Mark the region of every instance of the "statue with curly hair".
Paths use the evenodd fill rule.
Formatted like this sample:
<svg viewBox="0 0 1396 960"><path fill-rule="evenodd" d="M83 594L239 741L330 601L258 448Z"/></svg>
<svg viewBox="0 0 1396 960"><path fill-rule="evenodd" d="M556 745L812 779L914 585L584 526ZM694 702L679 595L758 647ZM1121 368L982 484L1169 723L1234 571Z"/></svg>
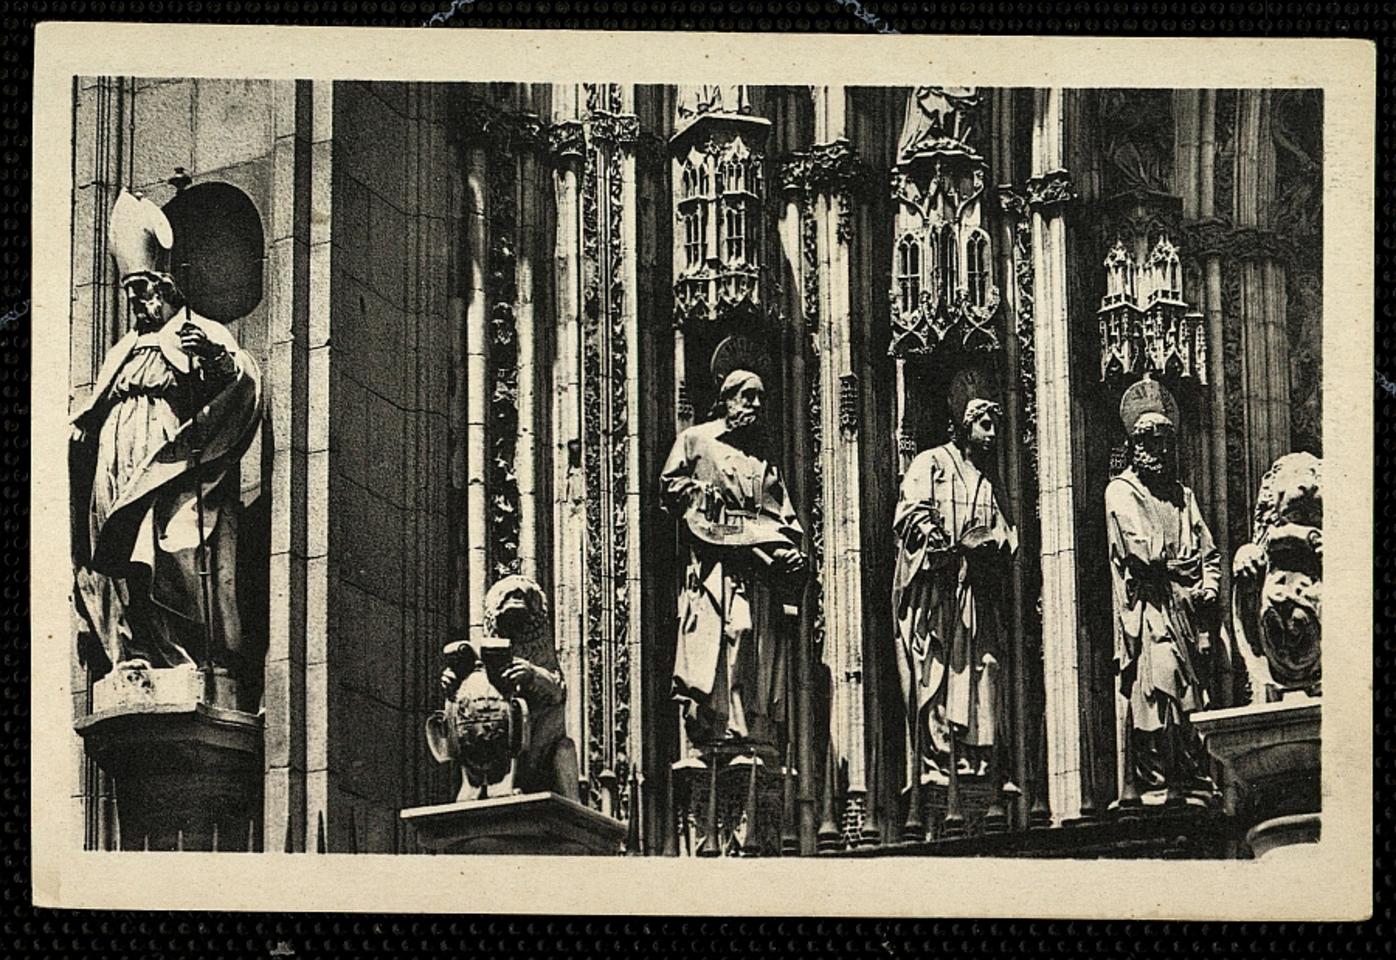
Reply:
<svg viewBox="0 0 1396 960"><path fill-rule="evenodd" d="M472 800L500 794L550 791L571 800L578 800L578 766L576 746L566 733L566 688L559 666L547 601L540 585L527 577L512 575L495 582L484 599L484 638L476 644L457 640L442 650L447 663L440 680L446 705L427 720L427 742L438 763L455 762L462 770L462 782L458 800Z"/></svg>
<svg viewBox="0 0 1396 960"><path fill-rule="evenodd" d="M1237 549L1233 563L1233 620L1248 652L1256 657L1250 665L1270 697L1284 690L1302 690L1317 695L1321 679L1320 619L1322 584L1322 461L1311 454L1297 451L1278 458L1263 477L1255 506L1252 541Z"/></svg>

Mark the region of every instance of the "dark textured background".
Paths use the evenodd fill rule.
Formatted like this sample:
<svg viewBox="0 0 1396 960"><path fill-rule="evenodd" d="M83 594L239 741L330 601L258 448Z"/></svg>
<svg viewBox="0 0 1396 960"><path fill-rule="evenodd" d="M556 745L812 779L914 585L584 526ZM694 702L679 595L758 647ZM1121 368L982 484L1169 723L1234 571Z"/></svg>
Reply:
<svg viewBox="0 0 1396 960"><path fill-rule="evenodd" d="M0 394L3 398L0 601L0 665L4 679L0 711L7 746L0 783L4 896L0 918L0 955L22 957L269 957L282 944L300 958L360 956L729 956L733 955L879 957L994 955L1162 957L1364 957L1388 954L1394 937L1389 809L1392 781L1391 649L1387 624L1393 617L1391 533L1396 406L1396 282L1391 225L1396 216L1391 70L1396 57L1391 11L1385 3L1247 3L909 2L862 0L863 9L901 33L1337 36L1374 38L1378 43L1377 190L1377 356L1373 359L1376 403L1375 756L1375 917L1367 924L1258 924L1032 921L894 921L571 918L391 917L309 914L120 913L36 910L30 907L28 649L29 225L33 24L43 19L414 26L451 7L450 1L390 3L228 2L54 2L11 2L0 13L0 258ZM606 2L479 0L460 7L440 29L473 27L714 30L723 31L873 32L838 0ZM926 864L927 914L934 912L938 891L956 883L953 865ZM469 911L470 890L463 884L460 909Z"/></svg>

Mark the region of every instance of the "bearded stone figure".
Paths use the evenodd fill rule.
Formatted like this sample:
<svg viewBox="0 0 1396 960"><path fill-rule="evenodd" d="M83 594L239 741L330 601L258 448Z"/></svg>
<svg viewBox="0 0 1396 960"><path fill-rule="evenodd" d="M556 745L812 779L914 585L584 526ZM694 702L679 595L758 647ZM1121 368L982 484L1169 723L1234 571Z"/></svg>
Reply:
<svg viewBox="0 0 1396 960"><path fill-rule="evenodd" d="M258 366L225 326L192 312L169 269L174 237L168 218L153 202L122 190L110 216L110 244L133 326L107 354L89 398L73 416L70 461L75 580L74 601L80 621L79 655L99 678L116 667L128 671L208 664L219 674L259 673L261 663L245 654L235 583L240 498L238 464L260 425L262 398ZM236 685L213 684L218 705L238 708Z"/></svg>
<svg viewBox="0 0 1396 960"><path fill-rule="evenodd" d="M676 440L659 478L665 509L680 520L686 559L683 586L679 595L677 651L673 672L673 696L680 703L690 742L701 747L727 742L773 744L775 725L783 719L787 656L778 624L781 593L792 591L805 567L801 527L777 466L763 452L762 420L765 396L763 379L751 369L759 365L737 338L729 338L713 353L712 372L720 391L713 420L685 429Z"/></svg>
<svg viewBox="0 0 1396 960"><path fill-rule="evenodd" d="M572 800L578 800L578 764L575 744L566 734L566 688L561 675L546 598L539 584L528 578L513 574L494 583L484 598L484 639L476 646L467 641L452 642L443 651L447 663L440 680L446 705L427 720L426 735L433 756L441 763L453 762L461 768L462 780L458 801L474 800L501 794L549 791Z"/></svg>
<svg viewBox="0 0 1396 960"><path fill-rule="evenodd" d="M1233 563L1233 621L1251 653L1261 659L1257 664L1268 695L1283 690L1302 690L1317 696L1321 681L1322 510L1322 461L1310 454L1298 451L1278 458L1263 477L1256 501L1252 542L1238 548Z"/></svg>
<svg viewBox="0 0 1396 960"><path fill-rule="evenodd" d="M1142 789L1166 787L1165 804L1185 805L1189 791L1208 787L1201 772L1199 743L1189 721L1190 714L1204 706L1205 693L1193 660L1213 642L1220 577L1220 555L1191 489L1178 481L1175 448L1178 415L1176 402L1162 385L1147 377L1126 390L1119 410L1129 438L1129 465L1107 485L1104 496L1114 612L1115 662L1125 717L1120 807L1140 806Z"/></svg>
<svg viewBox="0 0 1396 960"><path fill-rule="evenodd" d="M994 797L985 822L998 825L1007 818L1002 799L1002 754L1007 727L1002 677L1005 635L1002 612L1018 535L1001 508L995 481L995 450L1002 409L990 398L987 381L965 370L950 385L953 440L917 455L903 478L893 526L898 545L892 599L897 631L897 659L907 720L907 787L916 791L924 781L949 784L946 830L961 830L964 821L957 807L958 776L987 768Z"/></svg>

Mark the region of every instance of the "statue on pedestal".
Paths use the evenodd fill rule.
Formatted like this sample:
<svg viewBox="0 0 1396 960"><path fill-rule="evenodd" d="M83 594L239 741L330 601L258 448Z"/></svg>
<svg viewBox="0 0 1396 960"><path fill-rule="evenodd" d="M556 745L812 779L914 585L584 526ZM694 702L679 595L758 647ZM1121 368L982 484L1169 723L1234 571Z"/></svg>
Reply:
<svg viewBox="0 0 1396 960"><path fill-rule="evenodd" d="M672 693L681 706L689 741L701 747L727 742L774 743L774 723L784 719L785 670L789 658L777 620L782 610L779 594L797 587L807 560L800 546L804 535L778 469L761 451L764 383L756 371L760 359L744 354L739 338L728 338L714 352L711 367L719 395L713 420L685 429L677 438L659 477L665 509L680 519L687 558L679 599L677 648Z"/></svg>
<svg viewBox="0 0 1396 960"><path fill-rule="evenodd" d="M960 87L919 86L909 96L897 154L899 162L905 162L923 151L952 151L969 154L974 152L968 144L972 128L970 121L973 112L980 102L978 87Z"/></svg>
<svg viewBox="0 0 1396 960"><path fill-rule="evenodd" d="M1233 620L1247 650L1258 659L1253 665L1269 699L1283 690L1301 690L1317 695L1321 680L1322 508L1322 461L1308 453L1298 452L1279 457L1263 477L1255 506L1253 540L1237 549L1233 565Z"/></svg>
<svg viewBox="0 0 1396 960"><path fill-rule="evenodd" d="M548 791L574 801L578 799L578 767L576 747L566 733L566 688L560 671L546 599L540 586L529 578L515 575L496 581L484 598L484 637L477 646L462 640L447 645L443 652L447 662L440 681L446 704L426 721L427 743L438 762L459 764L463 775L458 801L481 799L494 795Z"/></svg>
<svg viewBox="0 0 1396 960"><path fill-rule="evenodd" d="M677 86L676 103L677 120L680 124L690 121L700 115L711 113L728 114L751 114L751 106L747 86L739 84L692 84Z"/></svg>
<svg viewBox="0 0 1396 960"><path fill-rule="evenodd" d="M151 668L207 666L236 675L260 672L261 662L245 662L235 583L240 492L238 464L258 429L263 408L258 366L224 325L193 313L170 270L174 234L164 213L153 202L122 190L110 215L110 246L133 325L108 353L89 397L73 417L70 450L72 543L76 580L73 598L80 619L79 654L99 678L118 667L125 674L141 674Z"/></svg>
<svg viewBox="0 0 1396 960"><path fill-rule="evenodd" d="M950 786L945 827L952 832L964 827L958 806L958 777L979 770L986 759L994 798L987 817L1003 821L1001 758L1007 726L1002 680L1005 634L1001 613L1018 536L1001 509L994 483L994 452L1001 411L981 377L966 369L953 380L950 395L954 440L918 454L903 477L893 528L898 550L891 597L897 630L897 660L908 726L906 785L915 798L923 781L941 782Z"/></svg>
<svg viewBox="0 0 1396 960"><path fill-rule="evenodd" d="M1166 804L1183 805L1190 789L1203 787L1205 779L1199 764L1199 746L1188 716L1204 706L1205 690L1193 666L1194 656L1209 648L1215 631L1221 557L1191 489L1178 481L1175 450L1178 417L1176 401L1162 385L1147 376L1124 391L1120 411L1130 444L1129 465L1107 485L1104 497L1115 625L1115 660L1125 715L1120 807L1140 806L1142 787L1166 787Z"/></svg>

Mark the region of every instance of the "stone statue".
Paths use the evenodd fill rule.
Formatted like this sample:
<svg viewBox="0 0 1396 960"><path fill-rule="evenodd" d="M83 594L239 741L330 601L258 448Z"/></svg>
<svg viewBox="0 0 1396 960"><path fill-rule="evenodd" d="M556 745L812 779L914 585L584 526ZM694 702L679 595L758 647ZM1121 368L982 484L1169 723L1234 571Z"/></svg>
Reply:
<svg viewBox="0 0 1396 960"><path fill-rule="evenodd" d="M761 361L735 337L723 341L713 355L711 369L719 395L713 420L685 429L677 438L659 477L665 509L682 520L681 533L687 560L679 599L677 648L673 674L673 694L681 705L690 742L701 747L725 742L774 743L774 723L784 719L784 671L788 660L777 618L782 614L781 595L797 588L807 560L801 548L803 532L777 467L760 451L764 384L756 371Z"/></svg>
<svg viewBox="0 0 1396 960"><path fill-rule="evenodd" d="M495 582L484 598L484 637L477 646L465 641L452 642L443 651L447 664L440 680L446 704L429 718L425 729L429 747L437 762L458 764L463 774L458 800L465 801L512 793L550 791L571 800L578 800L578 765L576 748L566 731L566 692L558 661L546 599L540 586L524 576L512 575Z"/></svg>
<svg viewBox="0 0 1396 960"><path fill-rule="evenodd" d="M235 586L240 485L237 466L259 426L262 413L261 381L257 365L224 325L192 313L169 269L174 238L168 219L155 203L122 190L110 216L110 246L133 325L108 353L89 397L73 417L70 449L72 538L80 656L99 678L117 666L125 670L211 664L216 670L246 676L260 672L261 662L247 662Z"/></svg>
<svg viewBox="0 0 1396 960"><path fill-rule="evenodd" d="M917 88L909 95L897 154L899 161L905 161L923 150L957 148L962 151L969 151L970 115L979 102L978 88L922 86Z"/></svg>
<svg viewBox="0 0 1396 960"><path fill-rule="evenodd" d="M690 121L700 115L710 113L751 114L751 104L746 86L738 84L699 84L695 85L679 85L676 94L676 115L680 124Z"/></svg>
<svg viewBox="0 0 1396 960"><path fill-rule="evenodd" d="M898 548L891 596L897 631L897 660L908 727L906 785L911 790L928 781L949 783L987 763L994 795L988 818L1003 820L1001 758L1007 724L1002 682L1005 632L1001 615L1018 536L1001 509L994 483L994 453L1001 408L990 397L989 385L968 369L953 380L950 393L954 440L919 454L909 466L902 482L892 525ZM961 814L947 805L947 826L953 830L962 825Z"/></svg>
<svg viewBox="0 0 1396 960"><path fill-rule="evenodd" d="M1176 402L1162 385L1147 377L1126 390L1119 409L1130 442L1129 465L1108 483L1104 496L1114 612L1115 660L1125 715L1120 806L1131 807L1142 803L1141 786L1166 788L1166 804L1183 805L1190 789L1205 789L1197 740L1188 715L1204 706L1205 691L1194 668L1194 657L1210 647L1215 629L1221 558L1192 490L1178 481L1174 448L1178 418Z"/></svg>
<svg viewBox="0 0 1396 960"><path fill-rule="evenodd" d="M1309 453L1295 452L1279 457L1262 478L1254 513L1253 540L1237 549L1233 565L1233 621L1249 652L1262 659L1254 664L1264 685L1279 690L1302 690L1318 695L1321 678L1322 499L1322 461Z"/></svg>

